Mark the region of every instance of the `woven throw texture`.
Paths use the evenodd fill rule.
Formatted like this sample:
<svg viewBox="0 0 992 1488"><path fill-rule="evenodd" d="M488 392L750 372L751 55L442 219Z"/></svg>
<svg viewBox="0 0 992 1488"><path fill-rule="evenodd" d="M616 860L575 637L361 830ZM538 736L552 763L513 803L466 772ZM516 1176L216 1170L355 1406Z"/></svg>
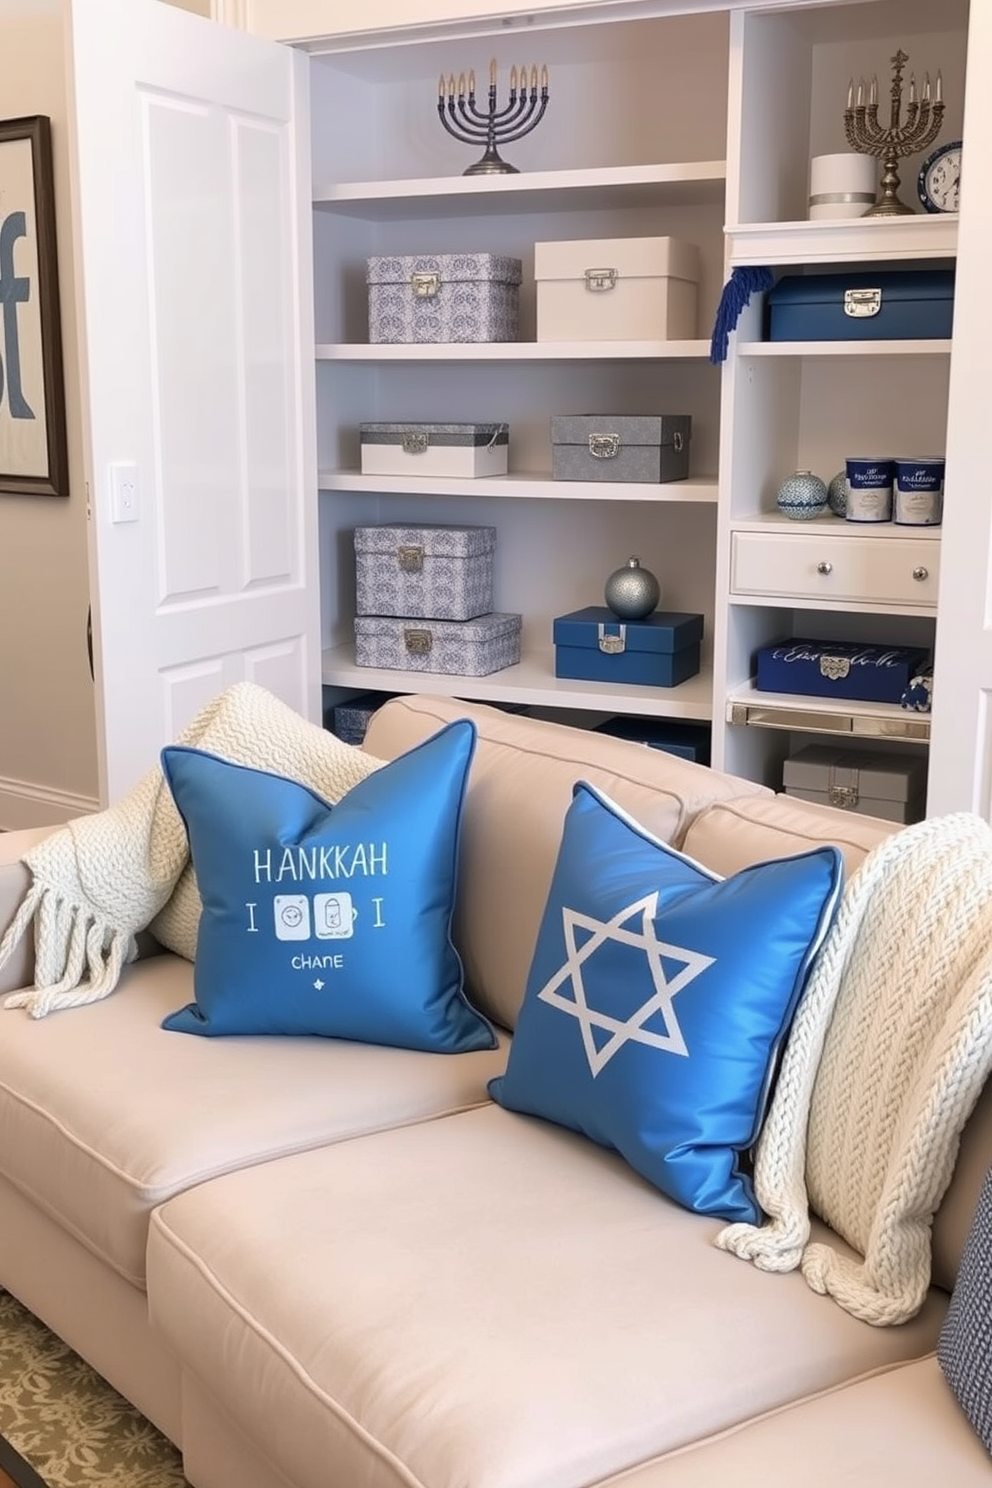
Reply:
<svg viewBox="0 0 992 1488"><path fill-rule="evenodd" d="M185 827L157 763L120 802L103 812L71 822L36 845L22 860L32 873L31 886L0 946L1 968L22 936L33 924L36 962L34 987L7 997L6 1008L24 1008L39 1018L56 1009L82 1005L108 995L115 988L123 965L136 954L135 934L148 926L163 945L192 960L201 905L191 869ZM258 685L242 681L215 697L178 736L176 743L212 752L232 762L291 776L333 803L382 763L309 722Z"/></svg>
<svg viewBox="0 0 992 1488"><path fill-rule="evenodd" d="M992 1173L991 1169L984 1183L966 1244L951 1301L938 1343L938 1360L953 1393L988 1451L992 1454Z"/></svg>
<svg viewBox="0 0 992 1488"><path fill-rule="evenodd" d="M992 828L976 815L960 813L910 826L873 849L848 886L840 913L807 987L789 1038L775 1095L757 1150L754 1187L769 1221L762 1227L732 1226L720 1233L716 1243L767 1270L789 1270L801 1264L807 1283L866 1321L879 1325L901 1322L918 1312L930 1282L930 1221L952 1175L961 1130L992 1067ZM864 1258L853 1262L827 1244L808 1245L810 1207Z"/></svg>

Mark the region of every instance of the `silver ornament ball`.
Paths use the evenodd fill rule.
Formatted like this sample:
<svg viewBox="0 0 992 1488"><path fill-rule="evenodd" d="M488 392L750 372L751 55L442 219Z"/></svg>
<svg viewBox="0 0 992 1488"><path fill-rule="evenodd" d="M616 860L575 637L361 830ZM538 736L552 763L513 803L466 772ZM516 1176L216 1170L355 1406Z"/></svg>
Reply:
<svg viewBox="0 0 992 1488"><path fill-rule="evenodd" d="M645 618L656 609L661 597L660 584L655 575L641 566L638 558L632 555L624 566L611 573L605 584L605 597L608 608L621 620L637 620Z"/></svg>

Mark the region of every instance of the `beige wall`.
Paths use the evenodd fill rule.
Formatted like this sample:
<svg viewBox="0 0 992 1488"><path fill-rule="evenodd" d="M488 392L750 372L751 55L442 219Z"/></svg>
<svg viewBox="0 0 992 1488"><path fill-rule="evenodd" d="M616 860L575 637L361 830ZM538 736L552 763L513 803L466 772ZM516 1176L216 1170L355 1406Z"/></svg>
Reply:
<svg viewBox="0 0 992 1488"><path fill-rule="evenodd" d="M7 118L46 113L52 124L70 474L69 498L0 495L0 827L55 822L96 806L98 783L94 697L86 657L85 632L88 598L87 543L71 237L62 24L57 3L0 0L0 115Z"/></svg>

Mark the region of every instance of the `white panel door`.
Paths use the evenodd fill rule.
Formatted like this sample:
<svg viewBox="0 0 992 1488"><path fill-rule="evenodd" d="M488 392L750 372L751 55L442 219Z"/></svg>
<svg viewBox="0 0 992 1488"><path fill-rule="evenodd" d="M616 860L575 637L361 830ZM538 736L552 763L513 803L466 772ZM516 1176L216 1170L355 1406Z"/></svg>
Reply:
<svg viewBox="0 0 992 1488"><path fill-rule="evenodd" d="M992 93L985 74L992 51L992 5L980 4L970 8L964 135L966 141L955 292L956 301L949 394L946 477L934 689L928 815L972 809L992 821L992 479L988 385L989 348L992 344L992 305L988 277L992 238L992 201L983 176L983 159L992 141Z"/></svg>
<svg viewBox="0 0 992 1488"><path fill-rule="evenodd" d="M74 93L76 261L82 315L96 677L102 733L101 796L113 801L153 764L159 751L207 700L238 679L256 680L312 719L320 718L320 665L309 154L300 121L308 117L305 59L286 49L150 0L71 0L70 92Z"/></svg>

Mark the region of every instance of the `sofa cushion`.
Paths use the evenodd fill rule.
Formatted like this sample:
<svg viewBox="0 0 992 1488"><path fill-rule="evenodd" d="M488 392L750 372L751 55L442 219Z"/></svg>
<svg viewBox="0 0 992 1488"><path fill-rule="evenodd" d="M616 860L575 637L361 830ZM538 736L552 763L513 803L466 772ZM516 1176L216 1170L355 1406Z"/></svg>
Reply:
<svg viewBox="0 0 992 1488"><path fill-rule="evenodd" d="M165 748L162 767L186 827L203 908L198 932L194 977L195 1001L166 1019L166 1029L195 1034L309 1034L341 1037L437 1052L459 1052L496 1046L492 1027L464 998L461 963L450 937L461 809L474 742L473 724L458 720L353 786L334 806L294 779L234 764L194 748Z"/></svg>
<svg viewBox="0 0 992 1488"><path fill-rule="evenodd" d="M938 1357L942 1371L969 1421L988 1451L992 1454L992 1172L991 1168L982 1187L945 1321L939 1338Z"/></svg>
<svg viewBox="0 0 992 1488"><path fill-rule="evenodd" d="M682 845L684 851L711 870L727 876L750 864L805 851L822 844L833 844L841 851L849 877L858 868L873 846L898 830L891 823L815 803L806 803L780 794L713 803L691 821Z"/></svg>
<svg viewBox="0 0 992 1488"><path fill-rule="evenodd" d="M962 1417L933 1356L895 1366L766 1415L601 1484L599 1488L726 1488L733 1484L777 1488L931 1488L989 1488L990 1461Z"/></svg>
<svg viewBox="0 0 992 1488"><path fill-rule="evenodd" d="M152 1324L187 1370L187 1393L206 1389L238 1430L298 1488L325 1488L328 1482L377 1488L416 1483L428 1488L577 1488L862 1372L933 1348L947 1299L935 1292L919 1317L901 1329L872 1329L811 1293L798 1274L774 1276L740 1265L711 1244L719 1222L684 1210L662 1196L611 1152L566 1129L490 1107L269 1163L192 1189L155 1211L149 1236L148 1293Z"/></svg>
<svg viewBox="0 0 992 1488"><path fill-rule="evenodd" d="M505 1028L515 1026L573 786L580 777L601 788L660 839L679 845L688 824L710 801L771 793L764 787L631 742L585 730L506 713L491 707L430 695L392 699L374 714L363 746L380 759L391 759L457 716L472 718L478 735L465 812L453 938L465 962L466 985L473 1002Z"/></svg>
<svg viewBox="0 0 992 1488"><path fill-rule="evenodd" d="M582 783L575 788L506 1072L489 1087L499 1104L564 1124L620 1151L631 1165L669 1196L699 1212L755 1223L760 1217L745 1159L762 1123L776 1059L814 956L823 942L839 901L843 875L842 857L832 846L747 868L724 880L649 835L605 797Z"/></svg>
<svg viewBox="0 0 992 1488"><path fill-rule="evenodd" d="M0 1169L17 1188L126 1279L143 1286L148 1216L153 1207L171 1195L234 1169L318 1145L488 1102L485 1082L503 1068L505 1055L498 1050L454 1055L431 1054L325 1039L247 1037L227 1040L178 1037L160 1028L165 1014L191 997L193 968L187 961L165 954L126 967L117 991L107 999L39 1021L18 1012L0 1012Z"/></svg>

